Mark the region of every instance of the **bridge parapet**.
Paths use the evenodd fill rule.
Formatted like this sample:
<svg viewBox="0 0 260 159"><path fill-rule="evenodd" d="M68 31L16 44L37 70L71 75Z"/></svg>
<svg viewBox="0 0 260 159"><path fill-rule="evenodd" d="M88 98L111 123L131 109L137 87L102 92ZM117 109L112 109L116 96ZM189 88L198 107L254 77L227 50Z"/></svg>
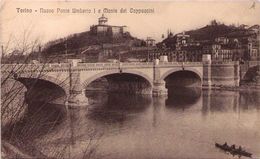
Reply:
<svg viewBox="0 0 260 159"><path fill-rule="evenodd" d="M12 67L3 68L2 66L1 71L3 73L11 73L9 72L21 73L38 72L61 72L68 71L69 69L69 67L65 68L66 67L49 67L41 66L37 65L39 66L29 66L19 67L11 68Z"/></svg>
<svg viewBox="0 0 260 159"><path fill-rule="evenodd" d="M153 65L153 63L79 63L78 66L72 68L75 69L92 70L100 69L105 70L115 69L126 68L124 69L133 68L137 68L152 67Z"/></svg>
<svg viewBox="0 0 260 159"><path fill-rule="evenodd" d="M239 61L212 61L212 64L215 65L239 65Z"/></svg>
<svg viewBox="0 0 260 159"><path fill-rule="evenodd" d="M159 62L159 66L202 66L203 63L201 62Z"/></svg>
<svg viewBox="0 0 260 159"><path fill-rule="evenodd" d="M260 65L260 61L249 61L249 67Z"/></svg>
<svg viewBox="0 0 260 159"><path fill-rule="evenodd" d="M153 63L151 62L142 62L138 63L121 63L120 67L123 68L142 68L153 67Z"/></svg>
<svg viewBox="0 0 260 159"><path fill-rule="evenodd" d="M4 72L14 71L15 72L27 72L34 71L32 72L43 71L55 71L63 69L68 69L70 65L67 63L59 63L61 64L55 63L51 63L49 64L2 64L1 67L1 71Z"/></svg>
<svg viewBox="0 0 260 159"><path fill-rule="evenodd" d="M148 67L152 67L154 64L151 62L138 62L136 63L78 63L77 66L72 66L68 63L58 63L38 64L3 64L1 65L2 71L15 70L28 71L33 70L38 71L36 70L49 71L57 71L69 69L71 67L74 69L85 69L104 68L102 69L111 68L131 68ZM158 66L201 66L202 64L202 62L160 62Z"/></svg>
<svg viewBox="0 0 260 159"><path fill-rule="evenodd" d="M111 67L118 66L118 64L116 63L77 63L79 64L75 67L79 66L77 67L91 67L89 68L96 67Z"/></svg>
<svg viewBox="0 0 260 159"><path fill-rule="evenodd" d="M153 62L130 62L126 63L121 63L122 65L127 66L132 66L135 65L133 66L146 65L153 65Z"/></svg>

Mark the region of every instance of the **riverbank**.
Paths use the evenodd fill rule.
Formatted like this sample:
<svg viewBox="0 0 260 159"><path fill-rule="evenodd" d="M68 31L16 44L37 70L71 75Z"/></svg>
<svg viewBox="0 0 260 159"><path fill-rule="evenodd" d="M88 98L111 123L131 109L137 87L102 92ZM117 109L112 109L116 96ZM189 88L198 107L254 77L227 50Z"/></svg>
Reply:
<svg viewBox="0 0 260 159"><path fill-rule="evenodd" d="M11 144L6 141L2 140L1 145L2 145L1 152L1 157L6 158L33 158L33 157L23 152L15 146Z"/></svg>
<svg viewBox="0 0 260 159"><path fill-rule="evenodd" d="M211 89L216 90L220 90L235 91L260 91L260 84L252 83L244 83L239 86L211 86Z"/></svg>
<svg viewBox="0 0 260 159"><path fill-rule="evenodd" d="M38 151L34 145L26 145L26 146L30 148L32 150L30 150L32 154L29 153L25 150L29 148L24 148L25 144L23 147L16 145L18 144L7 142L9 141L2 140L1 145L2 143L1 152L1 157L4 158L49 158L43 154L39 151ZM33 154L32 152L33 150Z"/></svg>
<svg viewBox="0 0 260 159"><path fill-rule="evenodd" d="M38 141L47 134L55 130L55 129L66 117L65 107L60 105L39 103L32 103L29 108L23 119L22 119L17 122L10 125L6 125L2 130L2 156L6 156L6 158L29 158L28 156L32 156L31 158L48 158L47 154L43 153L41 148L46 144L39 144Z"/></svg>

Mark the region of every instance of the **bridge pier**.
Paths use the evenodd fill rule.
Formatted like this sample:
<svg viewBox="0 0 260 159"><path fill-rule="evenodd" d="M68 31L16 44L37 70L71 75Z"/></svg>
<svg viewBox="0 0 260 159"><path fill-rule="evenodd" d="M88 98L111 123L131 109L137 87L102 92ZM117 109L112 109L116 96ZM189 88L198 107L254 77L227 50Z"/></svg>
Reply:
<svg viewBox="0 0 260 159"><path fill-rule="evenodd" d="M70 74L70 88L69 92L68 103L67 101L68 108L75 108L89 105L88 99L85 95L85 92L83 88L82 87L80 80L80 71L76 69L72 69L74 68L72 67L69 72Z"/></svg>
<svg viewBox="0 0 260 159"><path fill-rule="evenodd" d="M154 60L154 69L153 67L154 74L154 78L153 76L154 80L153 85L152 95L156 97L162 96L166 96L168 95L168 91L166 87L166 83L165 81L161 79L161 73L159 65L159 59L155 59L157 60Z"/></svg>
<svg viewBox="0 0 260 159"><path fill-rule="evenodd" d="M203 88L207 88L210 89L212 85L211 78L211 55L203 55L203 77L202 86Z"/></svg>
<svg viewBox="0 0 260 159"><path fill-rule="evenodd" d="M88 99L85 95L84 91L79 91L71 90L70 93L67 104L68 106L68 108L75 108L89 105Z"/></svg>
<svg viewBox="0 0 260 159"><path fill-rule="evenodd" d="M154 81L153 91L152 92L153 96L166 96L168 95L168 91L166 87L166 82L164 81Z"/></svg>
<svg viewBox="0 0 260 159"><path fill-rule="evenodd" d="M240 66L239 62L236 62L234 66L234 78L235 86L239 86L240 84Z"/></svg>

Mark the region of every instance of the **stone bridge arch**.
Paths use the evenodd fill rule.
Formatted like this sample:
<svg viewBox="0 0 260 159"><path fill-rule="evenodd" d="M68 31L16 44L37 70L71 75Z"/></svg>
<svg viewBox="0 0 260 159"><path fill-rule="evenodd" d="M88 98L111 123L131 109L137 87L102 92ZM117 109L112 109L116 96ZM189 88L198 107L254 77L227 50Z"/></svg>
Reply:
<svg viewBox="0 0 260 159"><path fill-rule="evenodd" d="M69 76L68 78L63 80L55 78L50 75L43 74L41 75L34 73L30 73L30 75L22 74L18 76L16 80L18 80L20 83L19 79L23 78L35 80L41 80L49 82L61 88L62 88L62 89L67 97L69 96Z"/></svg>
<svg viewBox="0 0 260 159"><path fill-rule="evenodd" d="M253 81L255 77L256 73L258 69L258 66L253 66L249 67L244 73L241 73L241 77L242 75L241 79L245 81Z"/></svg>
<svg viewBox="0 0 260 159"><path fill-rule="evenodd" d="M27 90L24 95L24 100L25 98L26 103L31 104L35 102L40 103L44 102L45 103L61 104L61 105L65 104L68 98L70 97L68 84L66 83L69 81L55 78L51 76L43 74L44 75L40 75L36 73L31 73L29 74L22 74L15 78L15 80L16 80L23 84L27 89Z"/></svg>
<svg viewBox="0 0 260 159"><path fill-rule="evenodd" d="M171 69L162 74L160 78L160 81L165 80L165 78L166 78L170 75L176 72L183 71L187 71L195 73L199 78L200 76L201 83L203 80L203 70L199 70L195 68L189 68L181 69L183 68L179 68L177 69Z"/></svg>
<svg viewBox="0 0 260 159"><path fill-rule="evenodd" d="M165 68L160 68L160 70L155 71L155 75L156 79L155 84L154 82L153 95L156 96L167 95L168 93L168 87L169 85L165 82L167 82L166 79L168 77L172 74L176 73L177 72L191 72L196 75L199 79L199 83L198 83L200 87L202 86L203 78L203 67L201 67L201 66L197 68L195 67L181 67L177 66L179 67ZM183 82L182 84L184 84Z"/></svg>
<svg viewBox="0 0 260 159"><path fill-rule="evenodd" d="M121 73L117 71L119 70L113 70L109 71L103 71L99 73L97 73L97 74L90 77L85 78L87 79L81 80L83 81L82 86L85 88L92 82L99 78L109 75L117 74L121 74ZM147 75L139 71L131 70L123 70L122 75L123 73L130 74L144 78L150 85L152 88L153 86L153 79Z"/></svg>

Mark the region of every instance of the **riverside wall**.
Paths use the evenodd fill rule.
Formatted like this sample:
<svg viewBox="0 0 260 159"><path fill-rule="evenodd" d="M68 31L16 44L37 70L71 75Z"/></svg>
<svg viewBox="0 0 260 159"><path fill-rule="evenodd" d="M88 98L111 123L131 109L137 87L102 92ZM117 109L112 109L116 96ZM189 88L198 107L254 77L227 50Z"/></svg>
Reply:
<svg viewBox="0 0 260 159"><path fill-rule="evenodd" d="M211 64L211 85L214 86L239 86L240 79L239 68L239 62L222 62L218 63L216 62Z"/></svg>

